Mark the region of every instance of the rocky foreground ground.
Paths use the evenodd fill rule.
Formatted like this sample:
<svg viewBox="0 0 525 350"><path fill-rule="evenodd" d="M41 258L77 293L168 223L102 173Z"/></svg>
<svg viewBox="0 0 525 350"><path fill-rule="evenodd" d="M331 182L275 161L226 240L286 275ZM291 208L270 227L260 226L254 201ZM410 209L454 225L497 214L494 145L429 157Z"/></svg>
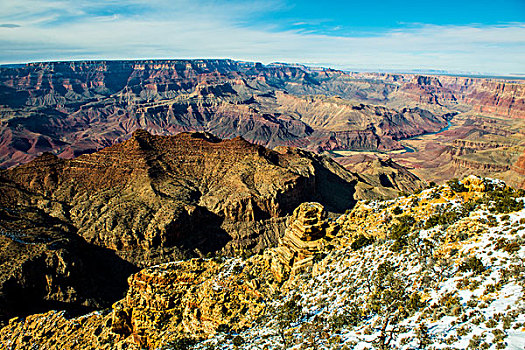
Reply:
<svg viewBox="0 0 525 350"><path fill-rule="evenodd" d="M417 194L388 201L360 201L354 209L336 218L329 218L319 203L302 203L289 218L286 230L276 246L253 256L239 258L190 259L148 267L128 278L128 293L110 309L96 311L80 317L72 317L62 311L51 311L22 318L13 318L0 332L0 344L7 349L371 349L399 348L404 349L522 349L525 339L525 226L524 191L513 190L500 181L472 177L424 190Z"/></svg>

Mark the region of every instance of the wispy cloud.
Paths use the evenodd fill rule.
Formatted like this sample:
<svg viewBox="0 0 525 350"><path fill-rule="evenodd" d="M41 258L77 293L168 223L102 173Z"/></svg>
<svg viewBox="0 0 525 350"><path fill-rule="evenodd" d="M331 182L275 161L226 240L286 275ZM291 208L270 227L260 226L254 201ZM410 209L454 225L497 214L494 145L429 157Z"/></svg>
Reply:
<svg viewBox="0 0 525 350"><path fill-rule="evenodd" d="M436 69L498 73L525 73L525 24L445 26L416 24L367 36L341 36L310 33L291 25L289 30L280 29L269 21L263 22L257 19L264 14L268 15L288 5L280 1L231 1L226 4L217 1L159 0L106 1L66 0L41 1L33 0L0 0L0 22L16 22L19 26L0 29L0 62L8 63L42 60L94 59L225 57L266 62L281 61L321 64L342 68L401 69Z"/></svg>

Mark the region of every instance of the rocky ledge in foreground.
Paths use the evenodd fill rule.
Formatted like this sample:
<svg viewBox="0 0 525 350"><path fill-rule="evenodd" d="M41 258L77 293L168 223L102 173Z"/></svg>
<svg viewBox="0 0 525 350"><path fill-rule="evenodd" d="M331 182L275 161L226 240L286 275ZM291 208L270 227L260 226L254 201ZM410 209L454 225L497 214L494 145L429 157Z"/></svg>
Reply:
<svg viewBox="0 0 525 350"><path fill-rule="evenodd" d="M448 185L426 189L419 194L388 201L360 202L356 208L334 220L328 219L321 204L303 203L289 219L286 231L278 246L248 258L220 259L193 259L150 267L130 277L128 295L108 310L70 319L57 311L12 320L0 332L0 343L9 348L23 348L30 344L48 349L182 349L241 349L357 348L361 349L386 348L500 349L520 347L525 333L524 272L523 268L525 229L525 193L507 188L504 183L470 177L462 182L452 181Z"/></svg>

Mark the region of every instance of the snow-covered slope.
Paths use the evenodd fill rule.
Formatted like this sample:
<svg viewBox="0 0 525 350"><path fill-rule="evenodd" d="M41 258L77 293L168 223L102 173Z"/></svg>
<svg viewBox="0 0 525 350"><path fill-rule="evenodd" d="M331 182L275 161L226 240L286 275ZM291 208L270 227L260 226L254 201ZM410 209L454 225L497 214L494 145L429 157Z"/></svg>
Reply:
<svg viewBox="0 0 525 350"><path fill-rule="evenodd" d="M283 347L293 349L362 349L385 348L414 349L422 348L451 349L524 349L525 341L525 209L502 214L490 209L493 203L481 200L474 206L470 204L483 196L478 192L453 193L448 186L424 190L421 194L386 202L362 203L351 213L337 219L341 224L350 227L356 223L355 212L367 211L360 225L361 233L368 232L377 237L373 243L355 251L350 246L352 232L348 231L338 239L337 247L313 266L311 271L296 277L280 300L275 300L270 310L254 327L236 335L221 333L198 345L197 349L234 349L279 349ZM391 235L399 218L413 216L415 223L409 228L404 246L396 249ZM425 225L437 206L443 212L453 211L461 214L451 224ZM523 202L518 193L513 193L516 203ZM496 187L505 185L495 182Z"/></svg>

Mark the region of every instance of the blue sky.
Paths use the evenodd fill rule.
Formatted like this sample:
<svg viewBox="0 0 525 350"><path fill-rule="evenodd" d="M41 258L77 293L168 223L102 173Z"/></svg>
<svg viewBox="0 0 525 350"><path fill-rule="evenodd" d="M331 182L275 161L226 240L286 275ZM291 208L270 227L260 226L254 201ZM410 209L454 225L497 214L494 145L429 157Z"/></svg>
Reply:
<svg viewBox="0 0 525 350"><path fill-rule="evenodd" d="M293 62L359 70L445 70L453 72L508 74L525 74L525 0L475 1L468 0L414 1L300 1L278 0L255 1L183 0L131 0L127 1L105 0L0 0L0 63L12 63L51 60L173 58L228 58L265 62Z"/></svg>

